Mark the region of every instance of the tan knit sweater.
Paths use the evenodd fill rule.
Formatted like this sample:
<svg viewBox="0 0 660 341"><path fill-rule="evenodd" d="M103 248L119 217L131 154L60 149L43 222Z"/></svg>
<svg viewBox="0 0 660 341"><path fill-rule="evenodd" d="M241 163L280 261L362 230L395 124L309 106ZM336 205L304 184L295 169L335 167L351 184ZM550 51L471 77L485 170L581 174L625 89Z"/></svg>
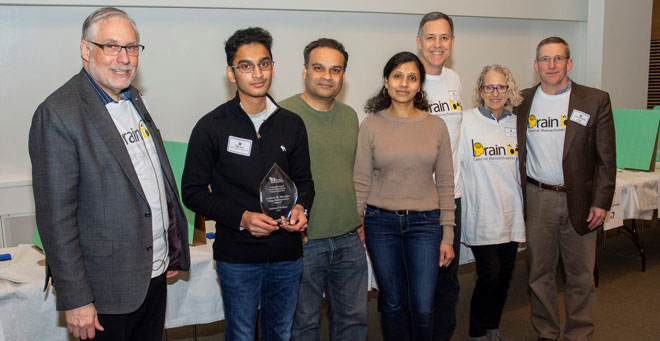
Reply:
<svg viewBox="0 0 660 341"><path fill-rule="evenodd" d="M382 111L365 118L360 127L354 171L354 179L358 212L363 215L366 204L389 210L405 210L426 211L440 209L443 229L443 243L452 243L455 205L454 196L453 167L449 135L445 122L440 118L424 112L419 116L411 118L394 117ZM435 171L436 182L432 178Z"/></svg>

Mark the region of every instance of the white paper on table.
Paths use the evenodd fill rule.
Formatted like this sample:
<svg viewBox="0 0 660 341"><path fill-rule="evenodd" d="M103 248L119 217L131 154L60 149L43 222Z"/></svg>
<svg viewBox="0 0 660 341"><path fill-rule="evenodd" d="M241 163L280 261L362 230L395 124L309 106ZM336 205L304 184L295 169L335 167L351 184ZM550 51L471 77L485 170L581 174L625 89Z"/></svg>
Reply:
<svg viewBox="0 0 660 341"><path fill-rule="evenodd" d="M0 279L2 279L17 283L27 283L43 281L45 277L45 267L39 264L39 261L44 260L44 256L30 245L24 244L20 244L15 248L14 252L10 252L12 255L12 260L0 262Z"/></svg>
<svg viewBox="0 0 660 341"><path fill-rule="evenodd" d="M620 189L616 188L610 210L608 211L603 225L603 229L606 230L617 228L623 225L623 216L622 195Z"/></svg>

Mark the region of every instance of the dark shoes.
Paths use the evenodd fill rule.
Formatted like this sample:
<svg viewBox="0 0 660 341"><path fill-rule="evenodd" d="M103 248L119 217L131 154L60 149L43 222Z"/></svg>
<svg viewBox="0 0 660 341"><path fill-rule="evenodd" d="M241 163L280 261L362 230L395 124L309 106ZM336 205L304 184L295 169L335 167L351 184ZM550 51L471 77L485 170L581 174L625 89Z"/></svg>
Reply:
<svg viewBox="0 0 660 341"><path fill-rule="evenodd" d="M501 335L498 329L489 329L491 330L487 330L487 334L483 336L477 337L470 337L469 336L468 341L504 341L504 339Z"/></svg>

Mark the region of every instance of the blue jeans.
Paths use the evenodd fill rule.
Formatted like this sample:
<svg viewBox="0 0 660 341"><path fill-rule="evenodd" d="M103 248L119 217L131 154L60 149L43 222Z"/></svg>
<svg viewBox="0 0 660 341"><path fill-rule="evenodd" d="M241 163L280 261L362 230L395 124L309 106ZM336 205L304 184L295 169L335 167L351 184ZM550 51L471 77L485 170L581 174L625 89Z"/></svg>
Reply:
<svg viewBox="0 0 660 341"><path fill-rule="evenodd" d="M256 326L259 303L261 308L261 320L262 340L289 340L297 298L298 288L302 270L302 258L294 261L286 261L270 263L242 264L236 264L219 261L216 262L218 276L219 276L226 319L225 334L226 340L247 340L251 341L255 339Z"/></svg>
<svg viewBox="0 0 660 341"><path fill-rule="evenodd" d="M292 340L319 340L319 320L321 312L324 291L329 308L330 322L330 340L365 340L367 335L367 316L368 272L366 254L364 246L360 240L356 231L339 236L330 238L310 240L305 244L303 250L303 272L298 295L298 299L292 333Z"/></svg>
<svg viewBox="0 0 660 341"><path fill-rule="evenodd" d="M386 340L431 340L433 331L434 296L438 273L439 251L442 235L439 210L403 215L385 211L367 206L364 219L366 243L380 290L379 299L383 329L383 335Z"/></svg>

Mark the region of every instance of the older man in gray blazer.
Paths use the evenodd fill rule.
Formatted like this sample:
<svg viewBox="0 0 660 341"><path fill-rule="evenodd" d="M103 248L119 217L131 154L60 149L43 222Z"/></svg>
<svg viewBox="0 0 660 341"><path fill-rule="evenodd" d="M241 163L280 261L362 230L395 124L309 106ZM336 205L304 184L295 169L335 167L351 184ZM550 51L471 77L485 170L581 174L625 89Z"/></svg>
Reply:
<svg viewBox="0 0 660 341"><path fill-rule="evenodd" d="M57 309L65 311L67 329L75 337L103 340L161 340L166 306L166 277L174 276L178 270L187 270L190 264L186 221L175 182L160 134L147 110L139 92L130 84L136 72L139 54L143 48L134 21L123 11L112 8L102 8L91 14L84 22L81 49L83 69L44 101L35 111L29 136L29 150L33 168L33 184L38 227L47 257L48 275L52 276L57 298Z"/></svg>

